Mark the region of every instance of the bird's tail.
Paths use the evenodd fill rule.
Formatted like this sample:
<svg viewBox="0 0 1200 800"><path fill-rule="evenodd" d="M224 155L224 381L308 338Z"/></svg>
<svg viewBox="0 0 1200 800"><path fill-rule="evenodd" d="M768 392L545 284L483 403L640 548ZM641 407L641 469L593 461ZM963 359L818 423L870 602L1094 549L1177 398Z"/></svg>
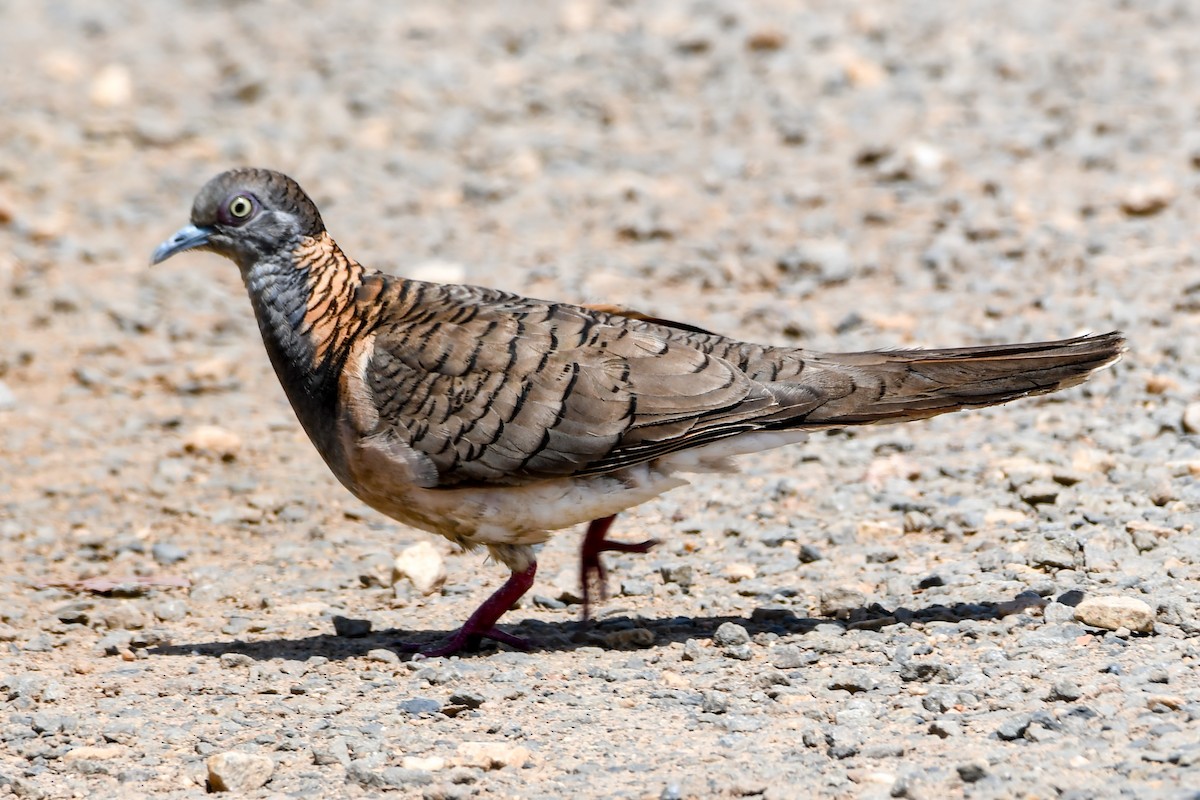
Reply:
<svg viewBox="0 0 1200 800"><path fill-rule="evenodd" d="M840 354L806 354L819 370L827 370L828 388L824 401L795 421L804 426L817 425L837 426L897 422L920 419L961 409L996 405L1022 397L1048 393L1079 384L1093 372L1115 363L1125 350L1125 338L1119 331L1058 341L944 349L880 351ZM777 427L793 427L781 418Z"/></svg>

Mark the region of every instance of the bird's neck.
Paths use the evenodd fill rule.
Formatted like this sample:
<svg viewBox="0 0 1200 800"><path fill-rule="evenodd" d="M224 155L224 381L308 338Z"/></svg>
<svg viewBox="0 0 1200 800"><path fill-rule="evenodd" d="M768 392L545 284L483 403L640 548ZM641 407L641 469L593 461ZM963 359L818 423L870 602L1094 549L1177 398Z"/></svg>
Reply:
<svg viewBox="0 0 1200 800"><path fill-rule="evenodd" d="M329 419L336 403L337 379L359 327L352 319L355 297L365 269L345 255L326 232L314 237L304 237L292 248L277 258L260 259L243 272L244 279L270 359L296 413L309 435L316 440L324 434L321 421Z"/></svg>

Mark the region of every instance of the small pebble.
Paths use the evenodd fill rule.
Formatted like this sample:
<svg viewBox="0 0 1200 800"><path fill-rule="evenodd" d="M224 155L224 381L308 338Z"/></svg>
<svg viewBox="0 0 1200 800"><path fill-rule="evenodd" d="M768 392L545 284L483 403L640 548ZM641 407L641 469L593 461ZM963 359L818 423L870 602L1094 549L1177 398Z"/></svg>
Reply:
<svg viewBox="0 0 1200 800"><path fill-rule="evenodd" d="M458 746L458 762L463 765L488 770L494 770L506 768L520 769L529 761L531 754L528 748L503 742L479 741L463 741Z"/></svg>
<svg viewBox="0 0 1200 800"><path fill-rule="evenodd" d="M664 584L673 583L685 588L689 587L694 583L695 577L695 573L692 565L683 564L679 565L665 566L660 569L660 573Z"/></svg>
<svg viewBox="0 0 1200 800"><path fill-rule="evenodd" d="M439 592L446 580L447 576L443 555L431 541L423 540L405 549L395 558L393 569L393 583L406 578L421 595L429 595Z"/></svg>
<svg viewBox="0 0 1200 800"><path fill-rule="evenodd" d="M360 638L369 634L372 629L372 622L369 620L357 619L352 619L340 616L333 616L332 621L336 635L343 637L354 638Z"/></svg>
<svg viewBox="0 0 1200 800"><path fill-rule="evenodd" d="M364 656L367 661L390 664L396 664L400 663L400 658L398 654L391 650L383 648L376 648L368 651Z"/></svg>
<svg viewBox="0 0 1200 800"><path fill-rule="evenodd" d="M729 708L729 698L727 693L718 691L705 691L702 696L702 703L701 707L703 712L714 714L723 714L727 712Z"/></svg>
<svg viewBox="0 0 1200 800"><path fill-rule="evenodd" d="M2 381L0 381L0 412L11 411L17 407L17 400L16 396L8 386Z"/></svg>
<svg viewBox="0 0 1200 800"><path fill-rule="evenodd" d="M275 767L274 761L270 757L236 751L213 754L206 760L209 790L215 792L235 792L242 793L252 791L265 785L271 777Z"/></svg>
<svg viewBox="0 0 1200 800"><path fill-rule="evenodd" d="M608 633L603 637L607 647L614 649L645 648L650 647L654 644L655 638L654 633L648 629L639 627L619 630Z"/></svg>
<svg viewBox="0 0 1200 800"><path fill-rule="evenodd" d="M1153 631L1155 618L1154 610L1144 601L1137 598L1122 596L1088 597L1075 607L1075 619L1087 625L1108 630L1117 631L1123 628L1132 632L1148 633Z"/></svg>
<svg viewBox="0 0 1200 800"><path fill-rule="evenodd" d="M233 461L241 449L242 443L240 437L228 430L215 426L201 426L194 429L185 437L183 445L185 452L192 454L217 458L224 461Z"/></svg>
<svg viewBox="0 0 1200 800"><path fill-rule="evenodd" d="M171 542L157 542L152 546L151 551L153 558L160 564L167 566L172 565L184 560L188 557L187 551L181 547Z"/></svg>
<svg viewBox="0 0 1200 800"><path fill-rule="evenodd" d="M956 722L949 720L935 720L929 724L928 730L930 734L943 738L957 737L963 735L962 727Z"/></svg>
<svg viewBox="0 0 1200 800"><path fill-rule="evenodd" d="M1200 402L1193 402L1186 405L1182 417L1182 426L1185 433L1194 434L1200 434ZM3 402L2 396L0 396L0 408L2 408Z"/></svg>
<svg viewBox="0 0 1200 800"><path fill-rule="evenodd" d="M725 647L732 647L747 644L750 640L749 634L745 627L733 622L725 622L719 626L713 636L713 643L718 646Z"/></svg>
<svg viewBox="0 0 1200 800"><path fill-rule="evenodd" d="M986 778L988 774L988 765L986 761L982 760L976 760L961 764L955 768L959 776L964 783L974 783Z"/></svg>

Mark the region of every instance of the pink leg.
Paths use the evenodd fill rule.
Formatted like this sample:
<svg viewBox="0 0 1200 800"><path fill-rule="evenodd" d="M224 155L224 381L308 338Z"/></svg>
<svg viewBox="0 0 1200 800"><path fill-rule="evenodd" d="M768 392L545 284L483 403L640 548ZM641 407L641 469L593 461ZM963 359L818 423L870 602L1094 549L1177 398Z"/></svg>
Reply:
<svg viewBox="0 0 1200 800"><path fill-rule="evenodd" d="M613 515L595 520L589 524L581 550L581 572L580 576L583 602L583 619L588 619L590 615L591 590L594 583L602 601L608 598L606 581L607 571L601 559L602 552L623 552L646 553L659 543L656 539L650 539L640 542L623 542L607 539L606 535L617 515Z"/></svg>
<svg viewBox="0 0 1200 800"><path fill-rule="evenodd" d="M460 628L439 644L424 648L420 645L402 643L396 646L400 650L419 653L419 655L432 658L453 654L465 649L477 647L484 637L527 651L530 646L525 640L497 629L494 625L533 584L537 566L533 561L524 572L513 572L505 584L484 601Z"/></svg>

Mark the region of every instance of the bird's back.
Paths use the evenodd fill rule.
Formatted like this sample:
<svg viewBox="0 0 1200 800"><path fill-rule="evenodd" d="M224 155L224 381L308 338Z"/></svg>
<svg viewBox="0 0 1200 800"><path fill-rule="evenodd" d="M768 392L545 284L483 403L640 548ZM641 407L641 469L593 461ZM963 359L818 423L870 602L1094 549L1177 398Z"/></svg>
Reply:
<svg viewBox="0 0 1200 800"><path fill-rule="evenodd" d="M370 343L347 369L372 428L360 433L402 443L431 485L508 484L606 472L751 432L825 427L916 419L967 407L988 405L1069 386L1118 357L1122 340L1117 334L1030 345L830 354L752 344L641 315L536 300L481 287L432 284L377 274L367 277L359 294L370 302L356 311L375 320L362 331Z"/></svg>

